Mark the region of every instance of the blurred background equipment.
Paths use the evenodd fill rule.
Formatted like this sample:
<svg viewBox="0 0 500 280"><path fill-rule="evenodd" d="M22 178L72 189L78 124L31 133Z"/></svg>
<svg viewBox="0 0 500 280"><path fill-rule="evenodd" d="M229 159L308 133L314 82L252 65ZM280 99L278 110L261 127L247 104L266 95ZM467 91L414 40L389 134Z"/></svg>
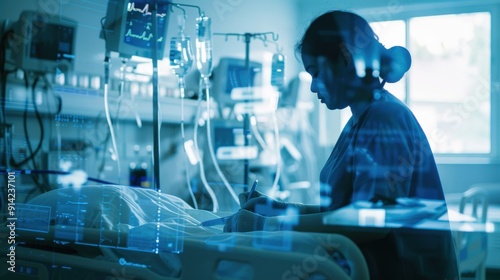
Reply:
<svg viewBox="0 0 500 280"><path fill-rule="evenodd" d="M13 35L9 41L10 55L10 61L7 57L7 62L11 62L17 67L29 71L44 73L66 73L73 70L75 57L75 46L77 27L77 22L71 19L58 15L50 15L40 12L27 10L22 12L18 20L13 26Z"/></svg>

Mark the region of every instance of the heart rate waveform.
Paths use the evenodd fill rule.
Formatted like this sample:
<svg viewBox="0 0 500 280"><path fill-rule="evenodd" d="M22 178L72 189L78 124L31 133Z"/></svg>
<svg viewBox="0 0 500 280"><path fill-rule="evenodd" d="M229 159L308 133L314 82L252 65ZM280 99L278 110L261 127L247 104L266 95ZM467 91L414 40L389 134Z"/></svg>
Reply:
<svg viewBox="0 0 500 280"><path fill-rule="evenodd" d="M136 8L135 6L136 2L132 2L128 4L127 9L128 12L137 12L142 14L146 16L148 16L152 15L152 12L149 11L149 4L144 4L146 5L142 8ZM165 17L168 15L165 13L157 13L156 17Z"/></svg>
<svg viewBox="0 0 500 280"><path fill-rule="evenodd" d="M131 45L142 48L151 48L151 42L155 37L159 47L163 46L165 32L168 13L168 3L157 4L157 12L156 16L157 28L157 37L152 31L152 26L153 22L150 2L152 1L144 0L137 0L134 2L130 2L127 7L127 14L124 37L124 42Z"/></svg>
<svg viewBox="0 0 500 280"><path fill-rule="evenodd" d="M141 35L135 34L133 33L132 29L129 29L125 35L127 37L129 37L146 41L149 41L155 36L151 33L147 34L145 30ZM157 42L161 42L163 41L163 37L161 37L157 39Z"/></svg>

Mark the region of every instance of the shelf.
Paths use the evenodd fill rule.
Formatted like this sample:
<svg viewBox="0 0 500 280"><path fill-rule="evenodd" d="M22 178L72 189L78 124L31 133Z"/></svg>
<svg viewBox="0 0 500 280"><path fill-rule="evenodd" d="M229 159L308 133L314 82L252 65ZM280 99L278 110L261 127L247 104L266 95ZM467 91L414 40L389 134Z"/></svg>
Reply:
<svg viewBox="0 0 500 280"><path fill-rule="evenodd" d="M102 90L98 90L54 85L53 89L56 95L60 96L62 101L62 110L60 114L76 115L80 116L93 117L104 116L104 98ZM129 98L122 98L119 114L119 118L123 120L136 120L136 113L143 122L149 122L153 120L153 105L151 97L142 97L136 97L133 101ZM32 97L31 89L26 90L21 83L14 82L7 85L7 95L6 110L12 112L23 112L25 107L25 101L28 97L28 111L34 112L31 95ZM160 103L161 121L164 123L180 123L182 118L181 113L181 106L182 102L179 98L169 97L160 97ZM56 102L54 98L39 89L34 100L37 100L37 108L40 113L44 114L55 111ZM185 99L184 102L184 122L189 123L193 121L196 115L198 100ZM108 101L110 111L115 114L117 109L118 95L116 91L110 91ZM200 106L205 110L205 102L202 102Z"/></svg>

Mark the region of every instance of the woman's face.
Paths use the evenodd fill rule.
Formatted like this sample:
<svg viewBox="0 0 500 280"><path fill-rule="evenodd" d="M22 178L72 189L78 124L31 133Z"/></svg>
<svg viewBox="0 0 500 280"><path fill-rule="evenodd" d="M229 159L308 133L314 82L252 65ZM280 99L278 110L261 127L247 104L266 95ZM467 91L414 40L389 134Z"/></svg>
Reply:
<svg viewBox="0 0 500 280"><path fill-rule="evenodd" d="M302 57L303 64L305 69L312 77L311 91L317 94L317 98L331 110L338 109L343 109L351 104L354 96L354 92L351 86L353 80L353 76L349 74L351 70L348 65L343 60L332 62L323 56L316 57L303 52Z"/></svg>

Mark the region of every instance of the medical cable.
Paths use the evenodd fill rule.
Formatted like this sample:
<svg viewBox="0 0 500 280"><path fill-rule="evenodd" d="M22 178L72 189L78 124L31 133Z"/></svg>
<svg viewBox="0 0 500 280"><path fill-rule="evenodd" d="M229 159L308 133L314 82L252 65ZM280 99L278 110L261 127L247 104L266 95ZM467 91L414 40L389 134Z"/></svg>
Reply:
<svg viewBox="0 0 500 280"><path fill-rule="evenodd" d="M180 93L181 101L181 136L184 149L184 154L183 159L185 167L185 173L186 181L191 198L192 197L194 208L198 209L197 203L193 192L190 180L189 167L187 163L187 157L184 145L186 143L185 130L185 119L184 121L185 114L184 110L185 106L185 87L184 78L180 76L177 78L179 79L178 84Z"/></svg>
<svg viewBox="0 0 500 280"><path fill-rule="evenodd" d="M118 151L116 138L113 125L110 114L108 97L109 93L109 88L110 74L109 76L110 68L110 52L106 49L105 53L104 66L104 85L103 89L104 99L104 103L105 115L108 127L108 131L112 141L114 160L117 162L118 182L122 181L121 180L121 163ZM120 82L119 96L118 105L118 111L121 103L121 95L123 88L123 79L124 77L122 72L122 79ZM104 23L106 17L102 17L100 21L101 27L103 31L105 30ZM104 167L105 152L103 152L103 160L101 164L102 168ZM106 32L103 32L104 39L107 43ZM102 172L101 168L98 168L98 173ZM124 67L119 69L124 72ZM125 59L121 61L125 64ZM105 142L107 144L107 138Z"/></svg>
<svg viewBox="0 0 500 280"><path fill-rule="evenodd" d="M213 213L218 212L219 208L219 205L218 200L213 190L208 183L206 177L203 161L200 156L199 147L197 139L198 133L198 128L199 126L198 121L200 117L201 109L201 101L203 96L200 91L200 93L198 97L198 100L197 113L194 130L194 145L196 150L196 154L198 158L198 161L200 173L200 177L204 186L212 200L213 206ZM208 119L210 119L210 116L208 116ZM207 138L210 138L209 134Z"/></svg>
<svg viewBox="0 0 500 280"><path fill-rule="evenodd" d="M184 105L185 107L183 95L184 97L184 89L179 86L179 90L183 91L182 92L181 95L181 136L184 149L184 155L183 159L185 167L185 171L186 181L188 188L189 193L193 202L193 207L198 210L198 205L192 187L190 180L189 167L187 161L187 156L184 144L186 143L185 133L184 114Z"/></svg>
<svg viewBox="0 0 500 280"><path fill-rule="evenodd" d="M39 168L38 167L35 157L40 151L42 147L45 136L45 130L40 112L39 113L38 106L36 100L36 88L39 81L43 81L47 82L43 79L43 74L37 74L35 79L32 85L32 101L33 107L35 114L40 130L40 137L39 142L34 152L28 135L27 122L27 118L24 118L24 124L25 134L27 138L27 144L34 170ZM40 184L38 176L31 176L35 183L42 192L48 191L47 184Z"/></svg>
<svg viewBox="0 0 500 280"><path fill-rule="evenodd" d="M108 128L104 139L97 144L93 144L94 148L95 157L96 159L101 158L100 163L97 167L98 177L103 177L102 173L104 172L106 157L106 147L111 137L110 136L110 132ZM94 128L96 132L98 132L99 128L99 124L100 122L103 118L101 116L103 112L99 112L99 113L95 118ZM117 102L116 110L115 119L118 119L120 110L121 110L121 99L119 98ZM96 133L95 138L96 139L100 138L100 134ZM102 155L99 154L102 153ZM106 125L107 127L107 122Z"/></svg>
<svg viewBox="0 0 500 280"><path fill-rule="evenodd" d="M29 138L27 126L27 116L28 110L29 98L25 97L25 106L23 116L23 129L26 142L29 142ZM20 162L16 162L14 158L12 153L11 152L10 163L11 165L18 168L25 164L31 160L32 160L35 155L31 154L23 160ZM23 74L25 88L27 92L29 88L29 83L26 71L23 69L20 70L23 71L24 75ZM43 141L43 137L40 137L39 144L41 146L40 142ZM41 132L41 136L43 135Z"/></svg>
<svg viewBox="0 0 500 280"><path fill-rule="evenodd" d="M27 118L27 110L25 110L25 116L23 124L24 126L24 130L27 140L27 144L31 157L30 157L33 164L34 169L38 169L35 158L42 146L44 137L44 128L40 113L37 108L36 99L36 87L38 83L41 79L41 75L40 74L36 76L34 81L32 85L32 102L36 118L39 125L40 131L40 138L36 148L34 152L28 135Z"/></svg>
<svg viewBox="0 0 500 280"><path fill-rule="evenodd" d="M272 111L272 118L273 122L275 139L276 159L276 173L271 190L274 192L277 191L278 183L280 179L281 175L282 162L281 157L281 147L279 129L278 123L277 119L276 108ZM277 99L275 103L276 105L277 103ZM278 98L277 96L276 99Z"/></svg>
<svg viewBox="0 0 500 280"><path fill-rule="evenodd" d="M232 216L225 216L223 217L222 217L205 221L201 222L200 225L201 226L207 227L211 226L222 225L226 223ZM249 192L247 197L248 197L247 201L250 200L250 199L252 195L255 191L258 183L258 180L255 180Z"/></svg>
<svg viewBox="0 0 500 280"><path fill-rule="evenodd" d="M213 190L210 186L206 178L205 170L203 160L200 155L200 151L198 141L198 131L201 108L201 102L203 98L203 91L205 83L205 77L207 77L211 74L212 68L212 52L211 45L210 22L210 18L206 17L201 13L199 17L196 18L196 38L195 42L196 50L196 65L201 77L199 84L198 100L193 139L194 139L195 153L197 158L201 181L212 200L213 206L213 212L217 212L219 209L219 205L218 200ZM210 111L207 111L208 115L208 121L210 118ZM207 139L209 139L211 135L207 134Z"/></svg>
<svg viewBox="0 0 500 280"><path fill-rule="evenodd" d="M25 100L25 105L23 117L23 127L27 145L29 153L29 156L20 162L15 162L12 153L11 155L10 162L13 167L19 168L24 165L31 161L35 170L37 167L37 165L35 157L39 152L42 147L44 136L45 135L43 123L40 112L38 110L36 102L36 87L39 81L44 79L42 75L38 73L31 87L31 91L32 95L31 99L36 118L40 129L40 136L39 141L35 150L33 150L29 136L29 132L27 124L28 102L29 98L27 96ZM41 184L38 177L33 174L31 174L32 179L37 187L42 193L48 191L48 184ZM26 89L30 88L29 87L28 77L27 76L26 71L22 70L24 74L24 78ZM33 188L27 195L30 196L37 188ZM43 81L47 82L46 80Z"/></svg>
<svg viewBox="0 0 500 280"><path fill-rule="evenodd" d="M178 85L181 102L181 136L183 145L186 144L184 112L185 102L185 76L186 74L192 66L193 62L192 57L193 57L191 48L190 39L184 32L186 16L185 10L178 6L175 6L183 11L183 15L177 17L178 28L179 28L177 37L171 37L169 58L172 71L178 78ZM185 145L184 147L184 158L186 181L189 192L193 200L194 207L198 208L197 202L193 192L190 180L189 167L187 163L187 153ZM202 177L202 181L213 202L213 210L215 213L218 209L218 203L215 194L208 184L205 183L203 175Z"/></svg>
<svg viewBox="0 0 500 280"><path fill-rule="evenodd" d="M262 137L258 129L257 125L257 121L255 116L251 116L250 121L251 129L254 136L256 140L263 149L268 149L268 146L264 139Z"/></svg>
<svg viewBox="0 0 500 280"><path fill-rule="evenodd" d="M206 130L207 128L207 140L210 156L211 158L217 173L223 182L225 186L239 207L239 200L234 190L230 185L226 178L222 172L218 163L216 157L214 150L213 145L210 134L211 130L211 126L210 115L207 119ZM210 111L210 95L208 77L206 77L204 82L206 86L206 109L209 114Z"/></svg>
<svg viewBox="0 0 500 280"><path fill-rule="evenodd" d="M179 89L181 93L181 136L184 149L184 154L183 159L185 167L185 173L186 181L188 188L188 190L193 201L193 205L195 209L198 209L197 201L196 201L190 180L189 166L188 165L187 156L184 144L186 143L185 131L184 110L185 105L184 102L185 89L184 86L181 86L181 82L179 80Z"/></svg>
<svg viewBox="0 0 500 280"><path fill-rule="evenodd" d="M194 194L190 180L189 167L187 162L187 158L186 149L184 145L184 155L183 159L185 167L185 171L186 181L188 188L189 193L193 202L193 207L198 210L198 205ZM181 135L183 146L186 142L185 134L184 113L184 98L181 98ZM184 96L184 88L178 88L182 91L181 96L181 97Z"/></svg>
<svg viewBox="0 0 500 280"><path fill-rule="evenodd" d="M109 69L110 59L109 55L106 55L104 63L105 68L104 97L104 104L105 114L110 134L113 148L113 154L117 163L118 181L120 184L121 172L120 159L118 151L116 138L113 125L110 114L109 107L109 102L108 98L109 92Z"/></svg>
<svg viewBox="0 0 500 280"><path fill-rule="evenodd" d="M211 136L211 119L210 114L211 110L210 105L210 84L209 77L213 71L212 44L211 19L202 12L199 17L196 18L196 64L201 76L201 89L205 89L206 96L206 111L208 115L206 128L207 130L207 142L210 156L217 173L224 185L231 195L235 202L239 205L239 201L238 197L221 170L215 156ZM199 148L196 144L197 152L199 156Z"/></svg>
<svg viewBox="0 0 500 280"><path fill-rule="evenodd" d="M127 109L131 110L134 115L136 123L138 128L142 128L142 120L137 110L136 106L133 106L133 105L135 101L134 94L130 91L129 90L130 94L129 99L125 100L124 101L127 106ZM126 71L128 60L127 58L123 58L121 59L122 63L120 67L120 73L119 94L119 98L123 99L125 86L126 76Z"/></svg>

